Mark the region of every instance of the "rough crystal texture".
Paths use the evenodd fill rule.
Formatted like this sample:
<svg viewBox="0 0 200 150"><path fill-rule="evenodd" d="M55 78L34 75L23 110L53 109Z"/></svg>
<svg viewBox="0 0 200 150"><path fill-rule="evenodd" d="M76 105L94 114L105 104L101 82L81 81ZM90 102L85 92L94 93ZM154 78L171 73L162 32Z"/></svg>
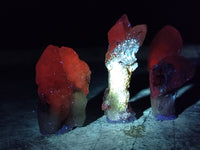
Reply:
<svg viewBox="0 0 200 150"><path fill-rule="evenodd" d="M44 50L41 56L37 63L36 68L36 82L38 86L38 94L40 99L39 104L38 115L38 119L40 127L41 132L45 134L48 133L55 133L58 129L62 127L63 123L65 123L68 117L72 110L72 103L76 102L73 106L76 105L82 106L78 103L84 103L83 107L85 107L85 102L81 100L79 101L74 101L72 98L75 92L84 93L80 96L85 98L89 91L88 89L89 85L90 77L91 72L88 66L84 61L80 60L77 54L73 49L66 47L62 47L60 48L56 46L50 45ZM83 111L82 113L83 117L86 113ZM69 126L75 126L75 124L71 125ZM80 109L85 110L83 108Z"/></svg>
<svg viewBox="0 0 200 150"><path fill-rule="evenodd" d="M129 88L131 73L138 67L137 60L135 55L139 49L143 42L146 35L146 25L139 25L132 28L127 16L123 15L109 31L108 33L109 47L107 53L106 52L105 64L108 70L108 87L105 92L104 97L104 101L102 105L102 109L104 110L107 117L110 122L121 122L119 121L125 122L128 120L132 120L133 116L133 112L128 108L129 94L128 88Z"/></svg>
<svg viewBox="0 0 200 150"><path fill-rule="evenodd" d="M106 55L106 59L105 61L106 63L116 57L122 57L127 54L128 54L129 58L130 60L132 56L134 60L135 57L135 53L136 54L140 46L142 45L146 35L146 25L139 25L135 26L132 28L127 16L125 15L123 15L109 31L108 34L109 47L107 52Z"/></svg>

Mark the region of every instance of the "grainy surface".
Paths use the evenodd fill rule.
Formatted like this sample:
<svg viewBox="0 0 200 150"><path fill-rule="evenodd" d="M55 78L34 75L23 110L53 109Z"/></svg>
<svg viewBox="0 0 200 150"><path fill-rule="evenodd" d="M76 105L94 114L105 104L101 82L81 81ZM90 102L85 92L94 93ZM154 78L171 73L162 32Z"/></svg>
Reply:
<svg viewBox="0 0 200 150"><path fill-rule="evenodd" d="M12 66L12 62L9 63L9 67L3 65L1 72L0 98L1 102L0 109L0 150L7 150L11 149L22 150L36 150L40 149L51 150L100 150L104 149L109 150L142 150L140 149L151 150L188 150L200 150L200 95L199 93L200 89L199 74L200 46L185 46L182 55L183 55L192 60L194 64L197 64L197 74L195 78L191 83L193 86L177 98L176 107L178 115L177 119L169 121L164 121L160 122L155 120L151 113L150 102L148 94L148 90L140 93L140 96L136 95L138 93L142 90L148 88L148 74L145 70L146 62L146 58L148 55L148 50L144 50L144 53L139 53L139 67L132 78L130 90L131 96L132 98L131 105L136 113L137 118L134 122L125 124L112 124L108 123L100 108L104 90L107 86L107 72L101 57L95 61L96 55L90 54L91 60L89 63L92 73L88 106L87 107L87 119L84 127L77 128L63 135L54 135L44 136L39 133L39 129L37 121L37 102L38 100L36 92L37 88L34 82L34 66L35 62L30 62L26 57L26 61L22 60L16 66ZM84 53L80 53L80 57L84 57L88 52ZM137 131L129 130L131 129L138 129ZM17 59L11 61L18 61ZM140 125L143 127L139 129ZM27 61L26 65L23 64Z"/></svg>

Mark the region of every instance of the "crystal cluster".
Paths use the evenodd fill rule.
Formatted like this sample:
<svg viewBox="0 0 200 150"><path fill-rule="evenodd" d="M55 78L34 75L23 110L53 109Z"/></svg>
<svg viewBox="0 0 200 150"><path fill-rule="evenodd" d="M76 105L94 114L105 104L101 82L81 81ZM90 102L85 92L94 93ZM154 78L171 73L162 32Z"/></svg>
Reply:
<svg viewBox="0 0 200 150"><path fill-rule="evenodd" d="M150 83L151 99L151 103L153 114L158 120L167 120L176 118L174 105L176 97L176 89L181 87L185 83L193 77L195 69L193 65L187 59L180 55L181 50L182 46L182 39L180 33L173 27L168 25L162 28L157 34L153 40L150 47L150 51L148 61L148 67L150 75L149 78Z"/></svg>
<svg viewBox="0 0 200 150"><path fill-rule="evenodd" d="M128 90L130 82L131 75L134 70L138 67L137 60L135 56L143 42L146 35L146 25L138 25L132 28L130 23L126 15L123 15L109 31L108 33L109 47L107 53L106 52L105 64L108 70L108 87L105 91L104 97L104 101L102 105L102 110L104 110L107 117L108 121L113 122L124 122L132 120L134 117L134 113L128 107L129 95L130 95Z"/></svg>
<svg viewBox="0 0 200 150"><path fill-rule="evenodd" d="M84 61L80 60L77 54L73 49L66 47L60 47L49 45L44 51L41 56L36 65L36 82L38 86L38 94L40 99L38 109L38 120L40 128L41 133L45 134L54 133L61 129L64 124L66 126L66 130L76 126L82 126L84 122L85 118L85 108L87 103L87 99L86 97L89 91L88 89L90 80L90 76L91 72L88 66Z"/></svg>

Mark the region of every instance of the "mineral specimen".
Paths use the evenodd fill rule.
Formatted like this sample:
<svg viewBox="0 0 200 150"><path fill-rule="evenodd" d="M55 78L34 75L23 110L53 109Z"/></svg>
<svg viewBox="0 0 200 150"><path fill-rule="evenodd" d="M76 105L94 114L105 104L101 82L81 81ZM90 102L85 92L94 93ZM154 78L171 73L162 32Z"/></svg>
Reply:
<svg viewBox="0 0 200 150"><path fill-rule="evenodd" d="M176 90L193 77L194 73L194 66L184 57L179 55L181 51L182 44L182 40L180 35L178 31L173 27L169 26L165 26L154 38L150 47L150 52L148 60L148 64L150 76L149 76L151 96L151 103L153 114L158 120L170 120L176 118L174 105L176 97Z"/></svg>
<svg viewBox="0 0 200 150"><path fill-rule="evenodd" d="M65 125L70 129L74 127L83 125L85 117L85 109L87 102L86 96L89 91L88 89L90 80L90 76L91 72L88 66L84 61L80 60L77 54L73 49L66 47L60 47L49 45L44 51L36 65L36 82L38 86L38 94L40 99L39 103L38 112L38 120L41 133L45 134L54 133Z"/></svg>
<svg viewBox="0 0 200 150"><path fill-rule="evenodd" d="M146 25L138 25L132 28L130 23L126 15L123 15L109 31L108 34L109 47L107 53L106 52L105 64L108 70L108 87L105 91L104 96L104 101L102 105L102 110L104 110L107 116L107 120L111 122L126 122L132 120L134 117L134 113L128 108L129 94L128 87L129 89L130 80L132 72L138 67L137 60L135 56L143 42L146 35Z"/></svg>
<svg viewBox="0 0 200 150"><path fill-rule="evenodd" d="M180 54L182 47L182 38L178 30L177 30L173 27L169 25L166 25L158 32L152 41L150 45L150 50L148 58L148 68L149 70L161 60L165 57L168 56L176 56Z"/></svg>

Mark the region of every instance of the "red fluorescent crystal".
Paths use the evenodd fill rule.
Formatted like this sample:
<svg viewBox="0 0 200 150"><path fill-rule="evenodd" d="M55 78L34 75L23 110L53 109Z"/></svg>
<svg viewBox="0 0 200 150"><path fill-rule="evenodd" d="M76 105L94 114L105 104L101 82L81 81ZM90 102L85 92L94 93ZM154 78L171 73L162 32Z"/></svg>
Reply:
<svg viewBox="0 0 200 150"><path fill-rule="evenodd" d="M146 35L147 29L146 30L146 25L139 25L132 27L130 23L126 14L124 14L116 23L109 31L108 34L108 39L109 45L108 52L106 54L106 62L111 58L112 54L114 51L115 47L119 46L117 45L119 44L125 40L132 39L132 38L136 39L140 46L142 45Z"/></svg>
<svg viewBox="0 0 200 150"><path fill-rule="evenodd" d="M62 47L60 48L56 46L49 45L45 50L37 63L36 68L36 82L38 86L38 94L42 103L46 103L50 105L50 111L52 114L61 116L61 121L65 120L69 112L72 101L71 99L73 92L78 91L82 91L86 95L88 94L89 90L88 90L91 72L88 66L84 61L80 60L77 54L73 49L66 47Z"/></svg>
<svg viewBox="0 0 200 150"><path fill-rule="evenodd" d="M151 68L155 65L161 60L167 56L175 56L180 54L182 46L182 39L180 33L173 27L168 25L164 27L157 33L157 34L154 38L152 42L151 42L149 55L148 60L148 70L150 71Z"/></svg>
<svg viewBox="0 0 200 150"><path fill-rule="evenodd" d="M108 34L108 39L110 46L109 44L109 49L114 49L117 45L117 43L119 43L123 41L123 39L124 41L128 33L131 29L131 25L128 19L127 15L123 15L109 31Z"/></svg>
<svg viewBox="0 0 200 150"><path fill-rule="evenodd" d="M187 59L180 55L181 50L182 46L182 39L180 33L173 27L168 25L166 26L160 30L153 40L150 46L150 49L148 61L148 68L150 75L150 83L151 97L154 98L163 95L176 89L177 88L181 87L185 82L191 79L194 75L195 69L194 67Z"/></svg>

